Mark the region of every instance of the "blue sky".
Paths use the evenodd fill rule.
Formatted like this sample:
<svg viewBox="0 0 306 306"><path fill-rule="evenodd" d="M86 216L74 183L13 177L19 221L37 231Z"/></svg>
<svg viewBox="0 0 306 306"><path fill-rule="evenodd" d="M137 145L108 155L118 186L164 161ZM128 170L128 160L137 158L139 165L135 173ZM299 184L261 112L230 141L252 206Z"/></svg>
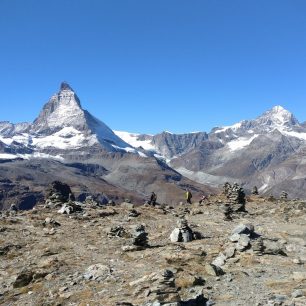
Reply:
<svg viewBox="0 0 306 306"><path fill-rule="evenodd" d="M33 121L49 97L57 91L61 81L67 80L80 97L83 107L114 129L134 132L155 133L165 130L180 133L194 131L208 131L215 126L228 125L244 119L254 118L275 105L281 105L294 113L300 121L306 121L306 0L190 0L111 0L107 1L99 0L0 0L0 120L7 120L12 122Z"/></svg>

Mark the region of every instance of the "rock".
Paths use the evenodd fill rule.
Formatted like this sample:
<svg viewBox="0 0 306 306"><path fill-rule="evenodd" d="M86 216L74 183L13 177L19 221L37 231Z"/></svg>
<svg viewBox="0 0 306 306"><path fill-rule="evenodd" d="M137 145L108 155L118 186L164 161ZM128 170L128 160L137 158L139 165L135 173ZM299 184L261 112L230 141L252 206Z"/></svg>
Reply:
<svg viewBox="0 0 306 306"><path fill-rule="evenodd" d="M44 226L49 225L56 226L60 226L61 224L53 219L54 218L47 217L43 223Z"/></svg>
<svg viewBox="0 0 306 306"><path fill-rule="evenodd" d="M73 202L69 202L64 204L63 205L58 211L58 213L63 214L71 214L77 212L82 212L83 210L81 206Z"/></svg>
<svg viewBox="0 0 306 306"><path fill-rule="evenodd" d="M110 237L123 237L128 238L129 236L129 235L125 229L120 225L116 226L115 226L111 228L109 233L107 235Z"/></svg>
<svg viewBox="0 0 306 306"><path fill-rule="evenodd" d="M254 226L251 224L239 224L237 227L236 226L232 232L232 234L237 234L241 235L242 234L251 235L254 231Z"/></svg>
<svg viewBox="0 0 306 306"><path fill-rule="evenodd" d="M306 280L306 272L293 272L292 275L293 280L298 281L302 281Z"/></svg>
<svg viewBox="0 0 306 306"><path fill-rule="evenodd" d="M226 259L233 257L235 254L236 248L234 247L230 247L226 248L223 252L223 253Z"/></svg>
<svg viewBox="0 0 306 306"><path fill-rule="evenodd" d="M226 258L224 255L225 254L220 253L214 260L212 263L214 266L222 267L225 264Z"/></svg>
<svg viewBox="0 0 306 306"><path fill-rule="evenodd" d="M175 228L170 235L170 238L171 242L175 243L176 242L181 242L182 240L182 238L181 233L179 228Z"/></svg>
<svg viewBox="0 0 306 306"><path fill-rule="evenodd" d="M130 217L134 217L132 218L137 217L141 214L139 212L134 209L130 210L130 211L128 215Z"/></svg>
<svg viewBox="0 0 306 306"><path fill-rule="evenodd" d="M17 275L16 279L13 283L13 287L16 288L20 288L26 286L32 282L34 278L34 273L31 271L24 271Z"/></svg>
<svg viewBox="0 0 306 306"><path fill-rule="evenodd" d="M100 281L104 280L111 275L111 271L109 267L105 265L101 264L97 263L99 264L96 264L89 266L83 276L86 280L91 280Z"/></svg>
<svg viewBox="0 0 306 306"><path fill-rule="evenodd" d="M219 267L212 264L206 264L205 267L205 269L208 275L215 276L219 276L224 274L223 270Z"/></svg>
<svg viewBox="0 0 306 306"><path fill-rule="evenodd" d="M293 292L292 292L291 296L294 298L298 298L304 296L304 294L303 290L299 289L297 290L296 290Z"/></svg>
<svg viewBox="0 0 306 306"><path fill-rule="evenodd" d="M282 245L276 241L273 241L268 239L264 239L263 241L264 245L264 254L274 255L278 255L287 256L287 255L284 250Z"/></svg>
<svg viewBox="0 0 306 306"><path fill-rule="evenodd" d="M238 241L240 237L241 236L237 233L233 233L235 234L232 234L229 238L230 241L234 242L238 242Z"/></svg>
<svg viewBox="0 0 306 306"><path fill-rule="evenodd" d="M123 201L120 206L131 210L132 209L134 209L134 204L130 203L131 202L126 202L126 199L124 203Z"/></svg>
<svg viewBox="0 0 306 306"><path fill-rule="evenodd" d="M239 240L238 239L238 244L246 248L247 246L248 248L251 239L245 234L241 234Z"/></svg>
<svg viewBox="0 0 306 306"><path fill-rule="evenodd" d="M256 240L252 241L252 249L254 253L255 254L260 256L263 255L265 247L264 246L263 238L261 237L257 238Z"/></svg>
<svg viewBox="0 0 306 306"><path fill-rule="evenodd" d="M188 242L192 241L194 237L191 228L190 228L186 219L179 219L177 222L178 228L175 228L170 235L170 238L171 242Z"/></svg>

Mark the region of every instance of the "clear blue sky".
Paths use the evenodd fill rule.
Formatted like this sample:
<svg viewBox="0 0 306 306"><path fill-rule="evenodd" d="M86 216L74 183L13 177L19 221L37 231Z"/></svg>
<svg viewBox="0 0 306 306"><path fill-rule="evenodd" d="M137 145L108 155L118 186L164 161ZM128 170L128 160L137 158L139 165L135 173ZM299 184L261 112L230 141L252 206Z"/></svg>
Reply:
<svg viewBox="0 0 306 306"><path fill-rule="evenodd" d="M155 133L165 130L179 133L193 131L209 131L213 126L228 125L244 119L253 118L275 105L281 105L293 112L300 121L306 120L306 0L107 0L0 0L0 119L14 122L33 121L48 98L57 91L61 80L67 80L80 97L83 107L114 129L135 132Z"/></svg>

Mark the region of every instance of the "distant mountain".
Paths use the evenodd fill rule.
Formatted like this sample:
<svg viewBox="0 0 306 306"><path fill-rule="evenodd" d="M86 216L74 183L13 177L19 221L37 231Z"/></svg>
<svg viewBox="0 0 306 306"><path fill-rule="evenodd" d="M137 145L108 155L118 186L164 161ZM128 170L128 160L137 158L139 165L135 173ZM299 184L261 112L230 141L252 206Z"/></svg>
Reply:
<svg viewBox="0 0 306 306"><path fill-rule="evenodd" d="M188 187L193 189L195 193L202 191L213 192L213 189L191 181L185 178L151 153L143 148L136 149L130 144L114 133L108 126L81 107L81 102L72 88L65 82L61 84L59 92L53 95L45 105L33 123L24 123L14 124L6 121L0 122L0 183L9 181L12 187L2 199L0 193L0 209L11 202L10 195L16 198L31 198L32 202L19 204L23 207L30 207L33 203L33 196L37 195L37 199L41 199L43 190L50 181L55 179L67 181L80 193L91 193L98 194L105 193L111 198L118 198L124 199L124 194L129 198L133 193L135 201L144 201L153 190L158 194L158 201L170 203L176 203L183 199L184 190ZM38 191L28 196L27 187ZM171 144L173 148L180 146L175 142ZM24 190L19 196L18 190ZM143 144L147 141L144 136Z"/></svg>
<svg viewBox="0 0 306 306"><path fill-rule="evenodd" d="M236 181L242 184L246 189L250 189L256 184L262 193L273 193L277 196L283 188L293 197L306 197L305 175L301 175L301 160L305 151L306 141L306 129L305 124L300 124L292 113L280 106L275 106L254 120L245 120L230 126L214 128L209 134L203 132L184 134L173 134L166 132L153 136L146 135L117 133L127 142L136 146L145 142L146 147L153 155L162 157L173 168L181 174L191 179L207 185L220 187L226 181L232 182Z"/></svg>

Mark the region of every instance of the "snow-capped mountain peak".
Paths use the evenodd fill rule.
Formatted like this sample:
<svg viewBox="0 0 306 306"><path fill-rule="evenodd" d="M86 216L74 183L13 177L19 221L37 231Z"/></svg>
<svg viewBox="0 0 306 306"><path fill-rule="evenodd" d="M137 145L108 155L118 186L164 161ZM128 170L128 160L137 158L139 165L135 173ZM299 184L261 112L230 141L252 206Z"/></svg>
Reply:
<svg viewBox="0 0 306 306"><path fill-rule="evenodd" d="M35 132L43 133L47 133L49 134L63 127L68 126L72 126L78 129L84 129L85 123L85 115L80 103L79 99L67 82L63 82L60 87L60 91L52 96L50 100L45 104L37 119L33 122L33 128Z"/></svg>
<svg viewBox="0 0 306 306"><path fill-rule="evenodd" d="M286 127L284 126L290 127L295 125L299 125L299 123L292 113L285 109L281 106L278 105L267 111L256 119L254 121L261 125L276 127Z"/></svg>

